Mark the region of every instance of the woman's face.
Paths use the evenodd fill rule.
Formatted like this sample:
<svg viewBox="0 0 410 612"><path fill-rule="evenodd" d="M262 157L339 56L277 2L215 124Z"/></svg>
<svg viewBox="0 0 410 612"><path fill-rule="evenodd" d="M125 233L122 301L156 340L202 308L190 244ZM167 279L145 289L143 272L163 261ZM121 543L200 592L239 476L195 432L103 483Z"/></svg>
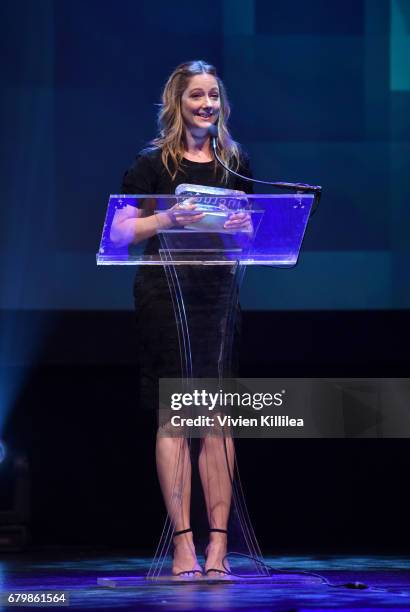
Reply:
<svg viewBox="0 0 410 612"><path fill-rule="evenodd" d="M217 123L220 107L220 100L218 84L214 76L207 74L200 74L192 77L189 81L188 85L183 94L181 100L181 110L184 122L187 128L191 130L199 128L205 130L212 124Z"/></svg>

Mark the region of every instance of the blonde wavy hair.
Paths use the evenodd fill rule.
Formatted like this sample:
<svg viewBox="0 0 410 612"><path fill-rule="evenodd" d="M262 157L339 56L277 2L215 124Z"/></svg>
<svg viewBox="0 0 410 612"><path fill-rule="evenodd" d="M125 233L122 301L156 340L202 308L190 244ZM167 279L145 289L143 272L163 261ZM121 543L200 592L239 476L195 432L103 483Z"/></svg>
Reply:
<svg viewBox="0 0 410 612"><path fill-rule="evenodd" d="M217 75L215 67L203 61L194 61L181 64L173 71L165 85L162 95L162 102L158 116L159 135L150 144L161 149L162 162L174 181L185 153L184 141L184 123L181 108L181 98L188 85L190 78L200 74L209 74L215 77L218 84L220 100L220 109L217 123L218 131L217 147L219 155L226 165L234 170L238 169L240 162L240 151L239 146L231 137L226 124L230 114L230 107L225 88L221 80ZM227 181L229 173L224 169L223 182ZM217 163L215 159L215 173L217 168Z"/></svg>

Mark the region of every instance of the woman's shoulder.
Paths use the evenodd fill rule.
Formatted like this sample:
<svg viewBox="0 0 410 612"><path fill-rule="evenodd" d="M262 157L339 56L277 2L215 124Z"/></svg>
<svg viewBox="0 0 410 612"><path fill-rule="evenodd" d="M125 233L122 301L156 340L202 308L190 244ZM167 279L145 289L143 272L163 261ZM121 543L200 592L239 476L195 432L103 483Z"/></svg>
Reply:
<svg viewBox="0 0 410 612"><path fill-rule="evenodd" d="M155 193L159 177L162 171L161 150L157 147L146 147L137 154L133 164L124 174L122 188L122 193L138 194L139 193Z"/></svg>
<svg viewBox="0 0 410 612"><path fill-rule="evenodd" d="M139 161L149 163L152 165L162 164L161 156L162 152L161 148L154 146L147 146L139 151L136 157L136 161Z"/></svg>
<svg viewBox="0 0 410 612"><path fill-rule="evenodd" d="M239 166L243 168L249 168L251 164L250 160L250 156L247 150L241 145L237 143L238 149L238 156Z"/></svg>
<svg viewBox="0 0 410 612"><path fill-rule="evenodd" d="M241 175L250 179L253 177L252 169L249 155L246 149L242 146L238 144L238 165L236 171ZM232 177L234 184L233 188L251 194L253 193L253 182L248 180L237 177Z"/></svg>

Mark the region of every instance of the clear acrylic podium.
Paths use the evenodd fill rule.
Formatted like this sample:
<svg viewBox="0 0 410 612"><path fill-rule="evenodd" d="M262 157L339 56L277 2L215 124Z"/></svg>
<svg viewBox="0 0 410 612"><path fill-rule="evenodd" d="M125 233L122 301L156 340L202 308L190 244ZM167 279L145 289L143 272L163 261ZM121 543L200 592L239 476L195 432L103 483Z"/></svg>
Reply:
<svg viewBox="0 0 410 612"><path fill-rule="evenodd" d="M315 197L313 193L290 193L283 195L246 195L240 192L233 192L190 185L183 185L176 196L142 195L114 195L110 197L97 258L97 265L139 265L145 279L151 276L165 283L175 324L175 336L179 357L178 369L165 374L167 378L181 378L188 385L190 380L205 378L221 379L237 376L234 345L237 335L239 289L247 266L293 267L297 261ZM218 468L219 489L229 492L225 510L228 514L228 551L234 550L244 555L230 562L232 574L212 575L212 581L236 581L239 573L247 582L269 580L269 573L263 564L262 556L249 516L242 488L232 438L222 436L220 451L211 448L207 440L200 440L200 480L207 508L193 522L192 527L206 535L213 509L224 505L212 491L204 476L204 465L211 465L219 451ZM191 486L192 461L186 461L186 453L192 455L193 442L186 435L181 439L178 457L174 458L173 489L167 504L168 514L157 549L147 576L150 581L192 581L192 576L172 576L172 541L175 525L182 516L182 491ZM136 585L142 578L100 579L99 584L112 587ZM196 496L193 485L191 499L195 506ZM202 216L192 222L193 214ZM210 576L205 576L199 580L210 580Z"/></svg>

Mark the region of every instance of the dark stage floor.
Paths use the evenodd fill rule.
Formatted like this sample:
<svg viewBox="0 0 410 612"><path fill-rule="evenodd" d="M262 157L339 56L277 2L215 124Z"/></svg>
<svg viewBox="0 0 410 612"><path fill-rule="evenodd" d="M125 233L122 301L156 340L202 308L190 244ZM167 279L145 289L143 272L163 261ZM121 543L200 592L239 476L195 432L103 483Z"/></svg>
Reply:
<svg viewBox="0 0 410 612"><path fill-rule="evenodd" d="M69 593L71 608L88 610L92 609L153 610L267 610L300 612L304 610L380 610L389 609L410 611L410 558L370 556L287 556L265 557L266 562L278 569L294 570L292 575L273 574L271 584L260 584L196 582L180 583L171 585L155 584L142 580L140 585L133 588L103 588L97 584L98 578L144 576L151 560L128 552L118 554L89 551L53 551L2 555L0 563L0 583L2 592L64 591ZM316 577L297 573L311 571L324 577L332 584L353 583L359 581L369 587L363 590L350 588L329 586ZM231 564L240 574L240 569L232 560Z"/></svg>

